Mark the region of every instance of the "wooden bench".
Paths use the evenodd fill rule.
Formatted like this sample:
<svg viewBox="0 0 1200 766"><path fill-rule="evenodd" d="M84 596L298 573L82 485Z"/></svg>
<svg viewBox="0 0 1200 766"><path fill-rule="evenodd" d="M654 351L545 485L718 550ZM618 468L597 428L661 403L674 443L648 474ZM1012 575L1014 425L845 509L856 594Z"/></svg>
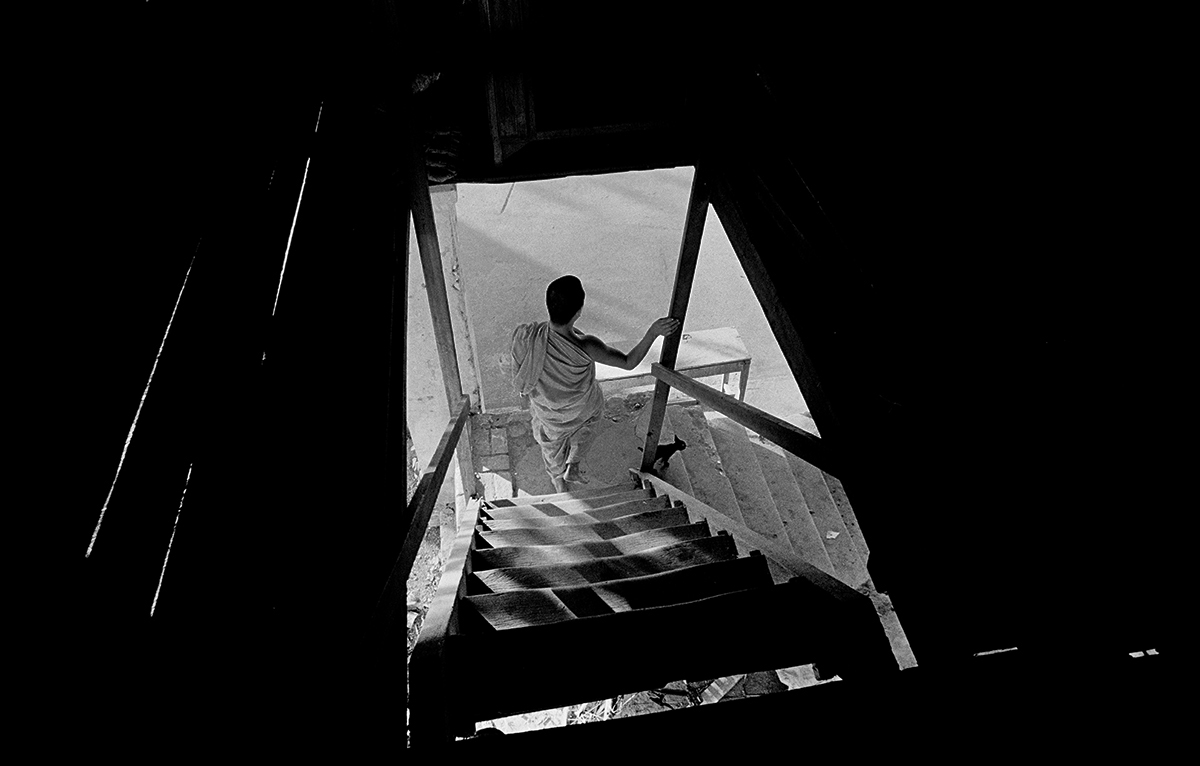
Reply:
<svg viewBox="0 0 1200 766"><path fill-rule="evenodd" d="M694 378L723 374L722 389L729 384L729 373L739 373L739 400L744 402L751 358L736 329L728 327L709 330L685 332L680 342L675 370ZM640 380L654 381L649 366L661 358L663 338L659 336L655 340L643 361L634 370L625 370L600 363L596 363L596 376L602 385L616 381L630 381L634 384ZM636 341L615 341L608 344L624 352L636 345Z"/></svg>

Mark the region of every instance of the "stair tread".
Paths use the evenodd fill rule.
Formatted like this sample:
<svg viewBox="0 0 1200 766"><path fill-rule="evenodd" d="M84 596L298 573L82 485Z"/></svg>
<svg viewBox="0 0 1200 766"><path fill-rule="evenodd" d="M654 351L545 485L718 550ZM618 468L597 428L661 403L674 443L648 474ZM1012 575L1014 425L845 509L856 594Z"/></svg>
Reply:
<svg viewBox="0 0 1200 766"><path fill-rule="evenodd" d="M825 482L824 475L819 469L789 453L786 458L801 489L825 548L833 565L835 577L856 588L866 583L869 578L864 561L846 528L836 504Z"/></svg>
<svg viewBox="0 0 1200 766"><path fill-rule="evenodd" d="M638 501L634 503L617 505L591 511L573 513L563 516L522 516L494 519L481 516L479 521L490 531L505 529L566 526L570 526L606 522L653 511L665 510L673 507L670 498L660 497L647 501Z"/></svg>
<svg viewBox="0 0 1200 766"><path fill-rule="evenodd" d="M848 531L859 550L860 554L869 562L870 552L865 539L841 481L828 473L824 473L827 485Z"/></svg>
<svg viewBox="0 0 1200 766"><path fill-rule="evenodd" d="M490 522L513 522L536 521L549 524L564 523L587 523L589 518L596 521L609 520L634 513L670 507L671 503L668 497L652 497L577 510L563 510L560 505L547 504L540 506L515 506L504 508L482 509L482 515Z"/></svg>
<svg viewBox="0 0 1200 766"><path fill-rule="evenodd" d="M734 491L721 466L719 455L713 442L706 421L696 406L676 408L670 415L675 432L688 443L688 447L679 454L683 459L693 490L690 494L739 523L745 523Z"/></svg>
<svg viewBox="0 0 1200 766"><path fill-rule="evenodd" d="M617 495L641 491L634 490L627 484L619 484L593 488L580 489L568 492L507 498L486 499L486 504L493 507L507 507L515 505L523 505L552 502L563 500L578 500L591 499L611 495Z"/></svg>
<svg viewBox="0 0 1200 766"><path fill-rule="evenodd" d="M495 548L505 546L559 545L590 541L603 541L647 530L678 526L689 523L687 509L681 505L673 507L622 516L616 519L577 524L549 526L521 527L478 532L478 537Z"/></svg>
<svg viewBox="0 0 1200 766"><path fill-rule="evenodd" d="M479 571L469 576L468 593L499 592L523 588L562 587L603 582L695 565L737 558L737 550L733 538L727 535L716 535L690 541L652 548L644 552L604 558L573 564L502 568Z"/></svg>
<svg viewBox="0 0 1200 766"><path fill-rule="evenodd" d="M524 502L530 498L514 498L523 502L486 507L483 511L491 516L493 510L511 515L523 511L537 511L546 516L554 516L624 503L654 498L653 490L639 489L641 490L626 490L622 493L583 498L577 497L569 497L533 502Z"/></svg>
<svg viewBox="0 0 1200 766"><path fill-rule="evenodd" d="M715 413L705 412L714 443L720 455L725 474L737 498L746 526L767 538L785 545L791 544L768 485L756 458L745 428L727 417Z"/></svg>
<svg viewBox="0 0 1200 766"><path fill-rule="evenodd" d="M513 546L472 551L472 562L475 570L505 567L534 566L579 563L598 558L644 552L650 549L678 542L683 542L709 536L709 525L705 522L644 531L604 541L575 543L559 545Z"/></svg>
<svg viewBox="0 0 1200 766"><path fill-rule="evenodd" d="M834 569L806 501L785 457L782 448L753 439L751 445L773 497L793 550L803 559L829 574L834 574Z"/></svg>
<svg viewBox="0 0 1200 766"><path fill-rule="evenodd" d="M474 657L504 657L488 667L487 684L475 684L457 714L480 720L591 701L661 686L681 678L712 678L816 662L846 650L844 626L815 599L813 591L790 584L749 588L682 603L463 636L464 650ZM739 621L746 615L754 615L755 630L739 629ZM477 672L475 668L462 667L464 675Z"/></svg>
<svg viewBox="0 0 1200 766"><path fill-rule="evenodd" d="M574 619L680 604L751 588L772 586L764 556L752 556L650 574L608 582L551 588L527 589L467 597L463 599L490 629L506 630Z"/></svg>

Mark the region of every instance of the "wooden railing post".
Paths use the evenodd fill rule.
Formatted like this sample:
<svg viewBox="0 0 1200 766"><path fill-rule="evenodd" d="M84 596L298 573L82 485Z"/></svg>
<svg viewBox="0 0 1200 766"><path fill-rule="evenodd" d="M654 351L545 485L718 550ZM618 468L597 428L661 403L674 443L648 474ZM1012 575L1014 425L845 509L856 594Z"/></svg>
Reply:
<svg viewBox="0 0 1200 766"><path fill-rule="evenodd" d="M455 414L460 399L463 395L444 274L429 188L423 147L415 136L412 142L411 204L414 224L430 308L432 321L449 411ZM458 444L459 469L465 496L469 497L476 494L470 423L468 419L465 436Z"/></svg>
<svg viewBox="0 0 1200 766"><path fill-rule="evenodd" d="M704 225L709 206L709 195L704 166L698 165L694 174L670 309L668 316L680 320L680 331L664 338L659 364L669 369L674 368L682 335L682 328L690 297ZM643 451L641 471L649 471L653 464L670 388L668 384L660 380L656 384Z"/></svg>

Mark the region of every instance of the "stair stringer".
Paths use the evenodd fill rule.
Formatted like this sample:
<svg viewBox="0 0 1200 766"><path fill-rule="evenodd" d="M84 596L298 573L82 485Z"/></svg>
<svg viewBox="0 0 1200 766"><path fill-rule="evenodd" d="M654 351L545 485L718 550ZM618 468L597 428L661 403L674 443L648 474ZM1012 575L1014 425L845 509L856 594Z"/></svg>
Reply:
<svg viewBox="0 0 1200 766"><path fill-rule="evenodd" d="M453 652L447 649L458 633L458 609L461 599L466 596L466 588L471 569L471 548L482 500L477 498L471 500L460 516L453 544L437 590L427 612L409 661L409 710L412 745L416 747L441 745L456 736L471 736L475 731L454 731L450 715L452 690L448 681L454 675L449 672L448 663L455 661Z"/></svg>
<svg viewBox="0 0 1200 766"><path fill-rule="evenodd" d="M799 557L786 542L780 544L761 535L652 474L630 469L630 473L644 485L653 488L656 494L670 497L672 503L681 502L687 507L690 518L707 520L713 532L725 532L733 537L739 549L756 550L766 557L776 584L802 579L831 598L831 602L839 604L840 615L849 617L854 625L848 625L847 640L855 645L854 651L863 653L870 673L887 672L914 665L906 640L897 641L895 634L887 629L898 626L892 613L882 614L869 596Z"/></svg>
<svg viewBox="0 0 1200 766"><path fill-rule="evenodd" d="M690 481L695 496L709 507L716 509L734 523L744 524L744 518L735 492L721 464L721 458L703 411L697 406L687 407L678 407L670 413L671 422L676 433L688 443L688 447L679 454Z"/></svg>
<svg viewBox="0 0 1200 766"><path fill-rule="evenodd" d="M734 491L745 524L774 542L791 547L787 532L780 513L759 463L755 457L746 428L727 416L702 408L702 413L707 423L725 475Z"/></svg>
<svg viewBox="0 0 1200 766"><path fill-rule="evenodd" d="M842 600L862 600L869 603L869 599L836 578L799 557L786 542L782 543L776 542L733 520L720 511L685 493L654 475L630 469L630 473L652 488L656 494L669 496L673 504L678 501L686 506L690 517L696 521L707 520L713 533L724 531L733 537L740 549L760 551L774 566L771 571L777 585L795 578L801 578L828 594Z"/></svg>
<svg viewBox="0 0 1200 766"><path fill-rule="evenodd" d="M800 488L819 532L838 579L855 588L870 586L870 577L866 567L866 558L859 549L852 534L848 530L839 507L826 482L825 474L818 468L791 453L786 453L785 457Z"/></svg>

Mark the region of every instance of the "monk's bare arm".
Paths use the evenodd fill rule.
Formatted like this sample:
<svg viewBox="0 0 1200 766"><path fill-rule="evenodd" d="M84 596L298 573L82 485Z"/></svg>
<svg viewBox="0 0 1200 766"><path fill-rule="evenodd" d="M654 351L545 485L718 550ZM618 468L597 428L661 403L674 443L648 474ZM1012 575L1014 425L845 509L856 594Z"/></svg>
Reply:
<svg viewBox="0 0 1200 766"><path fill-rule="evenodd" d="M672 318L660 318L653 323L639 342L627 354L609 346L595 336L585 335L581 340L584 349L594 361L621 369L632 370L642 362L656 337L670 335L680 328L680 321Z"/></svg>

